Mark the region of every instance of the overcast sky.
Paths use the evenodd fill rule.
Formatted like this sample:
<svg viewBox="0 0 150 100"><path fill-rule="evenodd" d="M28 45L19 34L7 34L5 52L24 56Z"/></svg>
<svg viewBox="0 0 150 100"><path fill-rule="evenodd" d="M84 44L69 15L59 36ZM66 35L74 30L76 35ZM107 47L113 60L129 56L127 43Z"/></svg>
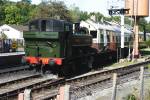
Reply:
<svg viewBox="0 0 150 100"><path fill-rule="evenodd" d="M64 1L67 6L68 7L73 4L76 4L74 5L80 8L80 10L91 12L99 12L106 16L110 16L108 14L108 10L107 10L110 5L111 2L112 4L112 1L113 1L113 5L114 3L113 7L115 5L119 5L121 8L123 6L122 2L121 2L122 1L124 0L62 0L63 1ZM35 4L39 4L42 0L32 0L32 3ZM12 1L16 1L16 2L21 0L10 0ZM150 17L146 18L150 21ZM119 1L120 1L120 2L117 2Z"/></svg>

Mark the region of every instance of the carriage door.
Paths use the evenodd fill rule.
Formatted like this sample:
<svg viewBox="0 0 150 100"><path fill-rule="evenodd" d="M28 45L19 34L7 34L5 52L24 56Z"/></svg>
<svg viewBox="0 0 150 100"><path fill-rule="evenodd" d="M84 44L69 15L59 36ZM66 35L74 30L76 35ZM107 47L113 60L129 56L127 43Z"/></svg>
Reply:
<svg viewBox="0 0 150 100"><path fill-rule="evenodd" d="M91 30L90 33L91 36L92 34L92 40L93 42L92 47L99 49L98 48L98 41L97 34L97 30Z"/></svg>
<svg viewBox="0 0 150 100"><path fill-rule="evenodd" d="M103 30L104 38L104 46L107 46L107 41L108 43L107 38L107 34L106 30Z"/></svg>

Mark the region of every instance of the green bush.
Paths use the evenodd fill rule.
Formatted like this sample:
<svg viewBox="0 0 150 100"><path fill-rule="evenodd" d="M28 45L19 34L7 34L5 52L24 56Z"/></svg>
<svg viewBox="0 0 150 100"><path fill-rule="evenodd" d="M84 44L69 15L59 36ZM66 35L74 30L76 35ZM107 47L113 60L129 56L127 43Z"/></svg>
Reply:
<svg viewBox="0 0 150 100"><path fill-rule="evenodd" d="M150 39L146 41L145 40L145 44L148 46L146 47L150 47Z"/></svg>
<svg viewBox="0 0 150 100"><path fill-rule="evenodd" d="M127 100L136 100L136 99L135 95L131 94L129 94L126 99Z"/></svg>

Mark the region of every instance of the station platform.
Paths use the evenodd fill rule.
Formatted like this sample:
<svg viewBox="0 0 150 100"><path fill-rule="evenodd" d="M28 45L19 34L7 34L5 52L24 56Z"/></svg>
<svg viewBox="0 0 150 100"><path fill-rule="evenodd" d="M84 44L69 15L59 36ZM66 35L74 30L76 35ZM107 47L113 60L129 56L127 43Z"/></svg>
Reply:
<svg viewBox="0 0 150 100"><path fill-rule="evenodd" d="M0 53L0 57L10 56L19 55L25 55L25 52L11 52L9 53Z"/></svg>
<svg viewBox="0 0 150 100"><path fill-rule="evenodd" d="M0 69L8 68L5 66L9 66L10 67L12 65L17 65L21 64L22 57L25 55L25 52L13 52L9 53L0 53Z"/></svg>

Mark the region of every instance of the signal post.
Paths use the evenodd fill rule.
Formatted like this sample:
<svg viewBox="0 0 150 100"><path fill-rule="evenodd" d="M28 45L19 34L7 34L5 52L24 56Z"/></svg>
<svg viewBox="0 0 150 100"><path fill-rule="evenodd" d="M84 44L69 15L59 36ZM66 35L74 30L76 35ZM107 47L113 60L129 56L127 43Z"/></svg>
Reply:
<svg viewBox="0 0 150 100"><path fill-rule="evenodd" d="M120 15L121 17L121 44L120 53L120 57L121 59L124 58L124 15L127 14L128 14L129 9L123 9L125 8L120 9L116 9L112 8L113 9L109 9L109 15Z"/></svg>

